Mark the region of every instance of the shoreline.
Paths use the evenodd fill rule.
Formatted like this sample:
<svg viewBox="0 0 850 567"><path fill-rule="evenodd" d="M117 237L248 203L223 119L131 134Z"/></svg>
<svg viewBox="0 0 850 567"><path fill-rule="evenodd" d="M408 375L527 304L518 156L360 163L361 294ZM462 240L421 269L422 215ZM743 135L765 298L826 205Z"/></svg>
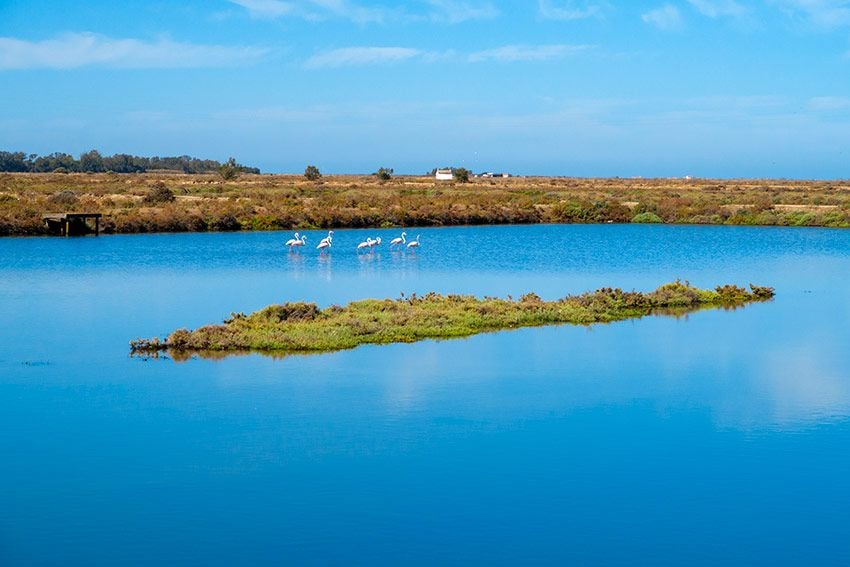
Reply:
<svg viewBox="0 0 850 567"><path fill-rule="evenodd" d="M476 179L469 183L437 182L429 177L397 177L383 183L372 176L328 176L315 183L298 176L244 174L233 181L206 174L0 174L0 236L37 236L50 234L42 216L56 212L103 213L102 234L300 230L544 224L636 224L821 227L850 229L850 181L735 180L532 178Z"/></svg>

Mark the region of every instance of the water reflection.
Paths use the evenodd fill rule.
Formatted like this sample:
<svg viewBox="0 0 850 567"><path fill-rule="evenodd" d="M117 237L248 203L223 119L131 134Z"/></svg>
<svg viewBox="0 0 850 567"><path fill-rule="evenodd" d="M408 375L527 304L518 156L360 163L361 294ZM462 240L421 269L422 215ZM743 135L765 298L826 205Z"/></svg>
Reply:
<svg viewBox="0 0 850 567"><path fill-rule="evenodd" d="M289 235L269 233L122 236L85 239L0 239L0 454L6 456L0 480L0 564L9 548L35 563L90 562L91 549L114 564L188 557L185 543L202 541L208 564L251 551L256 562L345 562L334 550L366 550L369 563L403 563L414 557L430 564L470 556L515 564L581 549L562 563L634 562L634 558L696 557L713 564L741 562L845 564L848 534L841 501L850 488L850 371L850 287L850 231L711 227L538 226L423 229L421 251L378 249L371 258L359 258L352 247L365 236L396 237L397 231L338 231L332 252L320 257L313 247L324 233L310 234L306 249L289 256L282 244ZM251 312L284 300L344 304L356 299L432 292L516 297L534 291L547 300L606 286L648 290L680 277L704 288L723 283L772 285L778 290L775 301L732 311L713 310L585 327L560 326L484 334L465 339L364 347L330 354L276 358L256 354L176 363L128 358L128 340L221 321L232 311Z"/></svg>
<svg viewBox="0 0 850 567"><path fill-rule="evenodd" d="M316 262L318 266L317 275L319 278L327 282L332 282L332 276L333 254L329 251L328 253L317 256Z"/></svg>

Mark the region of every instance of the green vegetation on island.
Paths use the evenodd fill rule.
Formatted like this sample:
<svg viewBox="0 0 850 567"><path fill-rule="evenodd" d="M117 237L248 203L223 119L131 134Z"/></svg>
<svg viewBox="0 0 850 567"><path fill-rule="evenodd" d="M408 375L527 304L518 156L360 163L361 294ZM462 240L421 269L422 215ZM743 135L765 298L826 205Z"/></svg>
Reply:
<svg viewBox="0 0 850 567"><path fill-rule="evenodd" d="M708 307L736 307L750 302L770 300L774 295L773 288L750 285L750 290L733 285L718 286L715 290L703 290L678 281L666 284L649 293L607 288L554 301L545 301L532 292L516 300L487 297L482 299L471 296L430 294L396 299L370 299L354 302L344 307L332 306L322 309L311 303L289 303L271 306L249 315L235 313L222 324L205 326L193 331L182 329L175 331L165 339L140 339L130 343L132 353L148 356L165 350L178 357L194 352L220 352L261 351L281 354L337 351L368 344L409 343L426 339L448 339L513 328L563 324L586 325L640 317L655 313L682 313Z"/></svg>
<svg viewBox="0 0 850 567"><path fill-rule="evenodd" d="M466 183L405 176L324 176L312 165L301 175L257 175L243 172L233 178L231 165L224 164L224 170L206 174L158 173L118 174L114 173L66 174L0 173L0 235L47 235L44 213L102 213L102 233L185 232L240 230L289 230L503 224L572 223L643 223L850 227L850 183L834 181L638 179L521 178L475 178Z"/></svg>

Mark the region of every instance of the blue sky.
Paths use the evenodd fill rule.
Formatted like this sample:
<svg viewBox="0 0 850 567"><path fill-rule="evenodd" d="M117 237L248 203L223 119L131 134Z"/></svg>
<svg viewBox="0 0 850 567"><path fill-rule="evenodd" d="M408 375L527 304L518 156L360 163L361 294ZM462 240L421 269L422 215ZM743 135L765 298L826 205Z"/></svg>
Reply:
<svg viewBox="0 0 850 567"><path fill-rule="evenodd" d="M218 159L232 157L270 172L299 172L310 162L326 172L371 172L383 165L404 173L418 173L446 164L526 174L593 176L672 176L850 178L850 0L686 0L617 2L610 0L420 0L398 3L369 0L268 0L140 1L0 0L0 149L45 153L61 150L76 154L89 149L149 155L187 154Z"/></svg>

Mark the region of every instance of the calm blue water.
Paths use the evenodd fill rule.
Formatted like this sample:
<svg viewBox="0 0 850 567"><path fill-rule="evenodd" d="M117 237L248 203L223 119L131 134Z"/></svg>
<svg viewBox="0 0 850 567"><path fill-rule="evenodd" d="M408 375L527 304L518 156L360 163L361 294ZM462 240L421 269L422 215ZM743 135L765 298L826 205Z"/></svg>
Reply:
<svg viewBox="0 0 850 567"><path fill-rule="evenodd" d="M0 239L0 564L265 563L445 563L846 564L850 557L850 231L610 225L424 229L418 254L381 252L358 256L352 247L368 235L395 236L396 231L338 231L330 257L320 259L312 248L323 234L314 232L301 255L286 254L281 233L114 236L72 239ZM452 341L371 347L327 355L275 359L256 355L182 362L129 359L127 341L221 320L233 311L249 312L278 301L305 300L326 304L428 291L516 296L532 290L549 299L606 285L647 290L679 277L701 286L750 282L777 287L776 301L730 312L704 311L680 319L656 317L604 326L527 329Z"/></svg>

